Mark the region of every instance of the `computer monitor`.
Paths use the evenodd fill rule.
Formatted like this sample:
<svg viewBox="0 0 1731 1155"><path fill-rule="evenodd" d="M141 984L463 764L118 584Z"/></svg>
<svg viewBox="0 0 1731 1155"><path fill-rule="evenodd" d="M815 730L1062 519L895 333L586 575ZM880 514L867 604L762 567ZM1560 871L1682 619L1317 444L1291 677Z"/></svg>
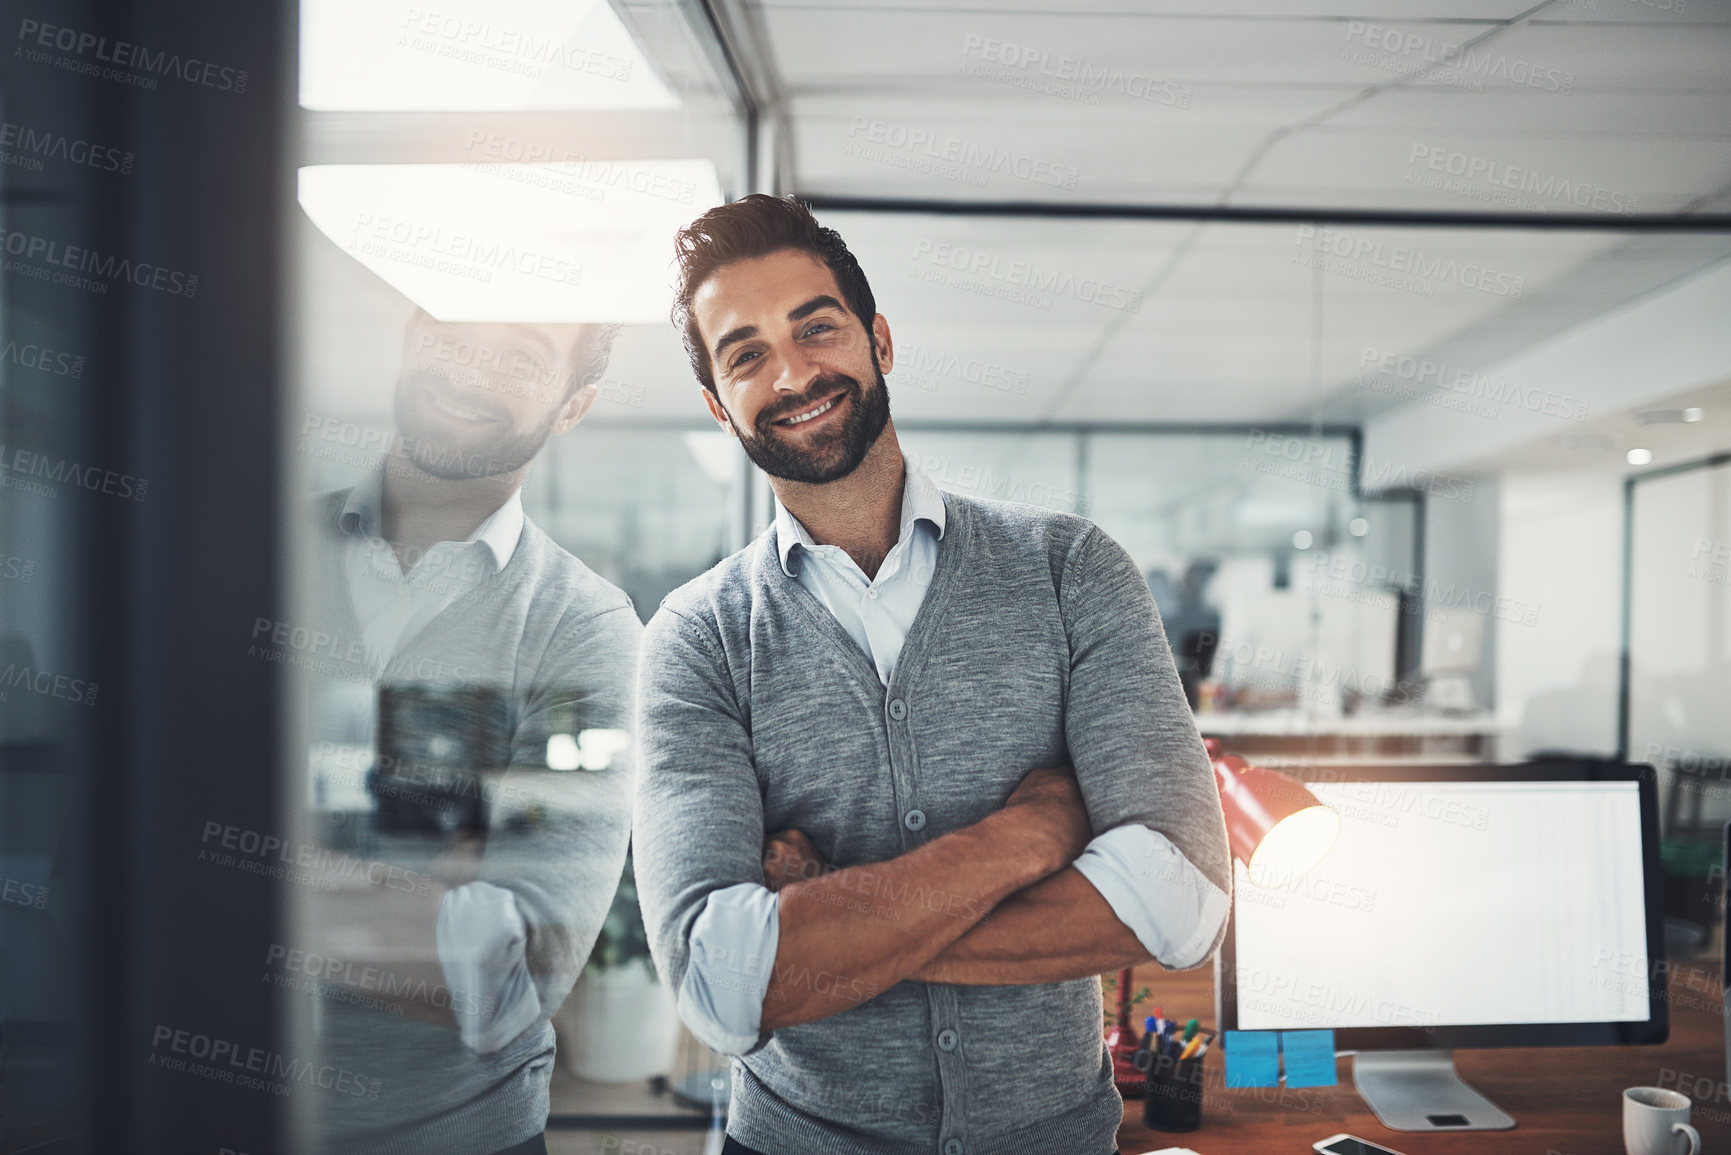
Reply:
<svg viewBox="0 0 1731 1155"><path fill-rule="evenodd" d="M1337 1052L1355 1052L1354 1085L1386 1126L1405 1131L1506 1129L1515 1121L1456 1076L1451 1051L1462 1048L1658 1044L1668 1036L1655 777L1652 766L1551 762L1509 766L1319 767L1291 771L1342 818L1337 842L1313 869L1277 888L1257 888L1236 862L1234 906L1216 963L1217 1021L1222 1030L1334 1029Z"/></svg>

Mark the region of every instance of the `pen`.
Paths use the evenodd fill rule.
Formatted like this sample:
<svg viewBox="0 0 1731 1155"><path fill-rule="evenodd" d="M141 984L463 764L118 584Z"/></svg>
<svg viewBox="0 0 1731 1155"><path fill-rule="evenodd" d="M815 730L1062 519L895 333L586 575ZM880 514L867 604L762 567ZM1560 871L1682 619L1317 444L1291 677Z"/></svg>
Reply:
<svg viewBox="0 0 1731 1155"><path fill-rule="evenodd" d="M1199 1037L1192 1037L1190 1041L1185 1045L1179 1056L1179 1061L1184 1061L1190 1059L1196 1055L1203 1044L1203 1040Z"/></svg>
<svg viewBox="0 0 1731 1155"><path fill-rule="evenodd" d="M1197 1033L1199 1026L1199 1021L1193 1017L1186 1024L1184 1029L1182 1038L1186 1043Z"/></svg>

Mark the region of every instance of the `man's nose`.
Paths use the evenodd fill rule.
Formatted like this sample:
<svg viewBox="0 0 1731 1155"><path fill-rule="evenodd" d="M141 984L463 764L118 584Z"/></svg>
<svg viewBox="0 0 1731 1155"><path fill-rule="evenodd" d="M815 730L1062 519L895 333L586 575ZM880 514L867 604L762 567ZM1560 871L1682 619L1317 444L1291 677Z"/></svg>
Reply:
<svg viewBox="0 0 1731 1155"><path fill-rule="evenodd" d="M779 357L779 370L772 384L778 394L798 394L806 392L814 381L822 374L821 366L795 343Z"/></svg>

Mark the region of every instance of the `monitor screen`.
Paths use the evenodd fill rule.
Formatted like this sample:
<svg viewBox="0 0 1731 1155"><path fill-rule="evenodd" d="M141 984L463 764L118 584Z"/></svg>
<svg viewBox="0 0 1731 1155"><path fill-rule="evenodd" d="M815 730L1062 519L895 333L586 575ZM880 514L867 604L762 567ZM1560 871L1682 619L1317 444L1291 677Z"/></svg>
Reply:
<svg viewBox="0 0 1731 1155"><path fill-rule="evenodd" d="M1237 863L1231 958L1238 1029L1494 1027L1498 1025L1646 1023L1649 1019L1650 942L1641 783L1629 780L1485 780L1315 781L1306 785L1342 819L1337 842L1314 868L1283 886L1259 889Z"/></svg>

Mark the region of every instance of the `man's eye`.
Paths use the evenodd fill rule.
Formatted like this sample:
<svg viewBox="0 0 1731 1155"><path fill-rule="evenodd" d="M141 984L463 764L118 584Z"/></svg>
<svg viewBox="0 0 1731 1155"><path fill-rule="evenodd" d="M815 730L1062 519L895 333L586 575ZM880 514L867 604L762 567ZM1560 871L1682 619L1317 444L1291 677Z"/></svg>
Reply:
<svg viewBox="0 0 1731 1155"><path fill-rule="evenodd" d="M755 351L744 351L737 356L731 363L731 369L738 370L760 355Z"/></svg>
<svg viewBox="0 0 1731 1155"><path fill-rule="evenodd" d="M804 331L804 336L811 336L826 331L832 330L836 327L828 322L817 322Z"/></svg>

